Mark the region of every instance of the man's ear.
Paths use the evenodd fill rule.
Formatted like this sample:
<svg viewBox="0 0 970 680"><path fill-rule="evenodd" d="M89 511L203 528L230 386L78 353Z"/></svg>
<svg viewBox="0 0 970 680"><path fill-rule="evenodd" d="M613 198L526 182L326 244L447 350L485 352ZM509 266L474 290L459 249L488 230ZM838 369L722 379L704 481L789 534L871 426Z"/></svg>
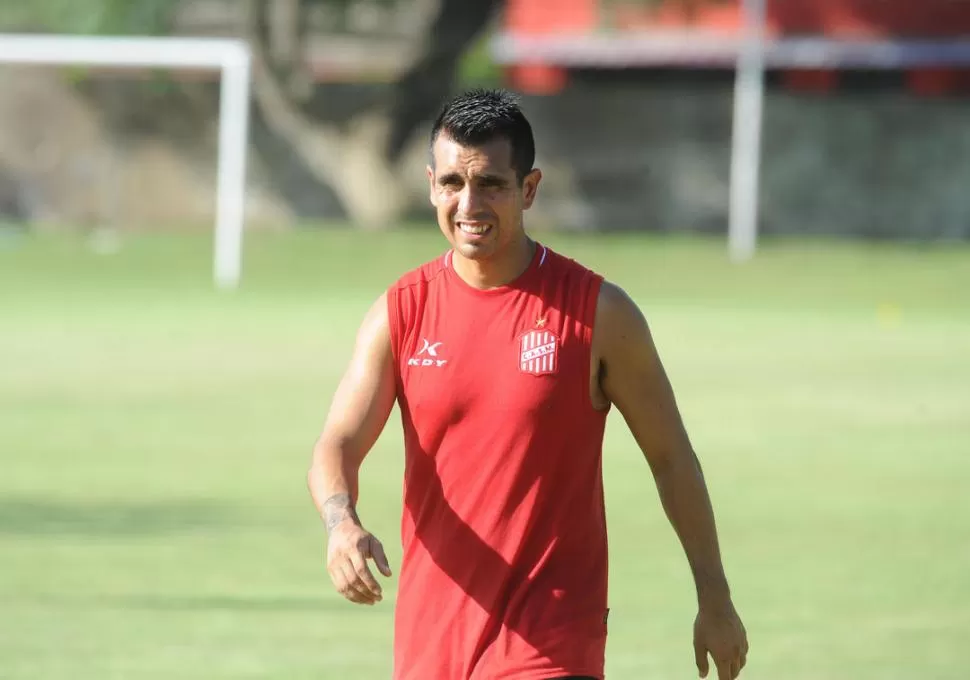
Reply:
<svg viewBox="0 0 970 680"><path fill-rule="evenodd" d="M542 178L541 170L535 168L527 174L523 180L523 209L526 210L530 208L535 200L537 193L539 184Z"/></svg>
<svg viewBox="0 0 970 680"><path fill-rule="evenodd" d="M437 207L437 199L435 189L434 170L431 165L426 166L426 170L429 182L429 198L432 206Z"/></svg>

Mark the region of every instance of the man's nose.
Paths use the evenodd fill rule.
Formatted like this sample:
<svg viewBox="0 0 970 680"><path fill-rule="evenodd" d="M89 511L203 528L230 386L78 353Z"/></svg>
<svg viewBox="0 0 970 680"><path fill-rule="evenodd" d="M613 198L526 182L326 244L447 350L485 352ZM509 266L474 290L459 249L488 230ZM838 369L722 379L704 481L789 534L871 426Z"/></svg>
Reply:
<svg viewBox="0 0 970 680"><path fill-rule="evenodd" d="M482 192L470 184L464 187L459 200L459 212L466 217L473 218L482 205Z"/></svg>

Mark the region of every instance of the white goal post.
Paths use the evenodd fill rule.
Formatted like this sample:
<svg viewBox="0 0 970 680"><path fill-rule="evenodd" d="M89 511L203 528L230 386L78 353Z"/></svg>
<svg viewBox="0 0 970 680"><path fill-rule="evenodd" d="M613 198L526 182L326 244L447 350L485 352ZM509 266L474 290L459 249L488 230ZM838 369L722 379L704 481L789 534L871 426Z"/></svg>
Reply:
<svg viewBox="0 0 970 680"><path fill-rule="evenodd" d="M246 42L238 39L218 38L63 36L55 35L0 34L0 64L80 66L108 66L118 68L162 68L208 70L219 70L221 74L218 152L217 195L213 274L218 288L231 289L238 285L241 273L251 76L251 54Z"/></svg>
<svg viewBox="0 0 970 680"><path fill-rule="evenodd" d="M735 262L748 260L754 255L757 237L762 124L764 101L764 41L766 0L742 0L743 23L742 34L737 59L734 94L734 107L732 119L732 139L728 233L728 249L730 258Z"/></svg>

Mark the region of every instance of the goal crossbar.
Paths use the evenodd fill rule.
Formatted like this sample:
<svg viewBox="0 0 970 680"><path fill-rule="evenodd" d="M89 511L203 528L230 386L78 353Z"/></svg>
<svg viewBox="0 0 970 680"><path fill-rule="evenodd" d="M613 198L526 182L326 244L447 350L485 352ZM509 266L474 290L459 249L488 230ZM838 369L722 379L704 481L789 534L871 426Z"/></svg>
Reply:
<svg viewBox="0 0 970 680"><path fill-rule="evenodd" d="M216 216L213 273L216 285L221 288L235 288L239 282L241 271L251 74L251 54L246 41L229 38L135 37L119 37L0 34L0 64L82 66L124 68L165 68L221 71Z"/></svg>

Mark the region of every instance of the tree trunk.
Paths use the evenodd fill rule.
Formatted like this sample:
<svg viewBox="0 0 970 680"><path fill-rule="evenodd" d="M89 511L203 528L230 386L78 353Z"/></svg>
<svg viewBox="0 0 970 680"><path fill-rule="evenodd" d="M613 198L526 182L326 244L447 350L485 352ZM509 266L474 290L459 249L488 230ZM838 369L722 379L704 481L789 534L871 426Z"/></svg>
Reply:
<svg viewBox="0 0 970 680"><path fill-rule="evenodd" d="M463 54L487 26L491 17L502 6L502 0L440 0L430 26L423 34L419 56L390 89L388 101L355 118L342 130L332 123L315 118L302 104L311 97L314 85L303 62L308 0L277 0L285 4L275 6L273 0L250 0L249 20L254 66L254 96L263 118L274 134L285 141L320 184L330 187L351 220L366 229L392 226L403 217L415 192L409 189L411 175L401 171L401 165L416 157L408 153L425 145L417 132L430 122L454 87L457 68ZM275 49L284 43L290 49Z"/></svg>
<svg viewBox="0 0 970 680"><path fill-rule="evenodd" d="M355 121L346 132L339 131L335 125L312 119L301 109L298 92L288 85L299 78L297 72L302 66L301 61L279 64L272 59L270 48L272 32L270 0L251 0L250 7L251 42L253 57L253 94L262 116L274 133L286 141L317 180L333 190L349 218L359 226L366 228L382 228L394 225L405 212L407 201L406 190L383 153L389 123L387 114L376 111ZM302 43L296 52L303 57ZM302 42L302 31L297 38Z"/></svg>

